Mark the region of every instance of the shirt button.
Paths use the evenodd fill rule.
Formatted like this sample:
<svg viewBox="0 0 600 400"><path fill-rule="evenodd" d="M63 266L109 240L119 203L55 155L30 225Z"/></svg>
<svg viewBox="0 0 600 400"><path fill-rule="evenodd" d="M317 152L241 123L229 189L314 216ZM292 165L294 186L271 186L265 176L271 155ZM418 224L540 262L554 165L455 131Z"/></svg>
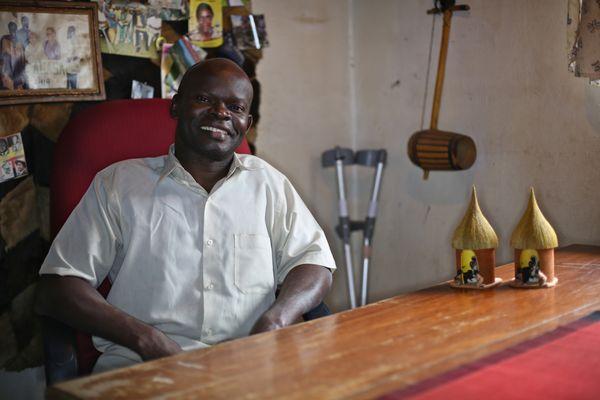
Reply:
<svg viewBox="0 0 600 400"><path fill-rule="evenodd" d="M208 336L212 334L212 330L209 328L208 328L204 330L204 334Z"/></svg>
<svg viewBox="0 0 600 400"><path fill-rule="evenodd" d="M214 241L211 239L210 239L206 241L207 246L210 247L213 245Z"/></svg>
<svg viewBox="0 0 600 400"><path fill-rule="evenodd" d="M207 285L205 287L206 290L212 290L214 288L214 284L212 282Z"/></svg>

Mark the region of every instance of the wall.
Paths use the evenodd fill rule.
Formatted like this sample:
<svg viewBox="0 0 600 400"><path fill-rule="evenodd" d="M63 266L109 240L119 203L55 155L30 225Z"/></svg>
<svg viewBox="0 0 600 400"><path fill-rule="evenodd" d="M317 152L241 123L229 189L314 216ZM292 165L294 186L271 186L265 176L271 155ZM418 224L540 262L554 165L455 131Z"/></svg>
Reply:
<svg viewBox="0 0 600 400"><path fill-rule="evenodd" d="M345 1L304 0L300 1L274 1L254 0L253 5L254 13L265 13L270 45L264 52L264 57L258 65L257 74L262 86L261 109L261 119L257 143L258 154L285 173L293 183L324 228L331 244L335 245L337 240L333 231L337 216L337 197L333 170L321 168L320 159L322 151L338 145L351 146L352 119L350 115L350 69L348 63L349 37L349 3ZM337 309L343 307L343 300L337 296L345 296L343 274L337 274L332 303Z"/></svg>
<svg viewBox="0 0 600 400"><path fill-rule="evenodd" d="M572 243L600 243L600 210L595 189L600 179L600 116L600 88L592 88L582 79L575 78L566 71L566 0L498 1L468 0L471 12L456 14L453 20L439 128L473 136L479 150L476 164L466 172L435 172L424 182L421 171L411 164L406 154L406 144L412 132L428 127L441 31L441 18L436 16L428 95L423 109L433 17L424 13L433 4L430 0L376 1L281 2L255 0L255 10L267 12L271 45L257 72L263 85L261 134L258 144L260 155L287 172L325 228L341 265L338 239L331 233L337 214L333 171L322 171L317 160L321 152L337 144L357 148L387 148L390 160L385 173L370 281L370 299L377 300L447 279L454 275L450 239L466 208L471 185L477 185L481 206L500 238L498 263L510 262L509 237L525 207L529 185L535 187L540 206L557 231L561 245ZM371 181L370 173L358 170L351 177L355 217L363 217ZM329 303L337 309L347 306L344 271L339 271Z"/></svg>

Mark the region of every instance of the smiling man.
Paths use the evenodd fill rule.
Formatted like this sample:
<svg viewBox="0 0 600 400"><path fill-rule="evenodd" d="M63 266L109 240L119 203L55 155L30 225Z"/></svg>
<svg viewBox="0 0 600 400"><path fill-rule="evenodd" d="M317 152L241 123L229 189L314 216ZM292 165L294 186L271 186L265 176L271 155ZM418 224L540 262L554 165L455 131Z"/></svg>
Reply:
<svg viewBox="0 0 600 400"><path fill-rule="evenodd" d="M95 346L103 353L93 369L97 372L207 346L223 341L290 325L321 302L331 285L331 274L335 265L323 232L288 180L267 163L253 156L233 153L253 122L249 110L252 99L252 86L244 72L235 63L222 59L213 59L196 65L187 71L172 102L171 113L177 120L175 142L167 156L124 161L110 166L99 173L57 237L40 271L42 275L36 309L42 314L56 318L80 330L92 333ZM113 286L105 301L95 289L107 276Z"/></svg>

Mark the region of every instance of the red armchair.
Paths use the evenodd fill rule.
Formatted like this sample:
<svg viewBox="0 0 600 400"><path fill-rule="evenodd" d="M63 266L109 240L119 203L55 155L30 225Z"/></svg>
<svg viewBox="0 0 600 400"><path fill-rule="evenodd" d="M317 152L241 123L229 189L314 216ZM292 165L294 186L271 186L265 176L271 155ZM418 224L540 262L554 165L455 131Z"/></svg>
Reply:
<svg viewBox="0 0 600 400"><path fill-rule="evenodd" d="M169 115L170 100L152 99L148 100L118 100L101 103L81 111L71 120L62 133L54 151L54 158L51 179L50 219L53 238L60 229L89 186L96 173L112 163L126 159L155 156L166 154L169 146L174 140L175 121ZM92 344L90 335L80 332L75 332L67 326L50 318L43 319L46 380L48 385L61 381L90 373L99 354ZM321 304L303 316L306 321L331 314L325 303ZM106 279L97 290L106 297L110 289L110 282ZM240 153L251 153L248 144L245 140L236 151Z"/></svg>

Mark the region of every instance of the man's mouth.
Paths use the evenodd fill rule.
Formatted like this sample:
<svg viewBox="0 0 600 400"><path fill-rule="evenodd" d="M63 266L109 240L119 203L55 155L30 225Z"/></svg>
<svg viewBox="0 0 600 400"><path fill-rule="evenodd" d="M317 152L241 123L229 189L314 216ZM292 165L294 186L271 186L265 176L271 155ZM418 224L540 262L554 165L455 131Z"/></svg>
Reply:
<svg viewBox="0 0 600 400"><path fill-rule="evenodd" d="M213 139L222 141L226 139L228 135L228 132L222 129L217 128L210 126L202 126L201 125L200 130L205 132Z"/></svg>

